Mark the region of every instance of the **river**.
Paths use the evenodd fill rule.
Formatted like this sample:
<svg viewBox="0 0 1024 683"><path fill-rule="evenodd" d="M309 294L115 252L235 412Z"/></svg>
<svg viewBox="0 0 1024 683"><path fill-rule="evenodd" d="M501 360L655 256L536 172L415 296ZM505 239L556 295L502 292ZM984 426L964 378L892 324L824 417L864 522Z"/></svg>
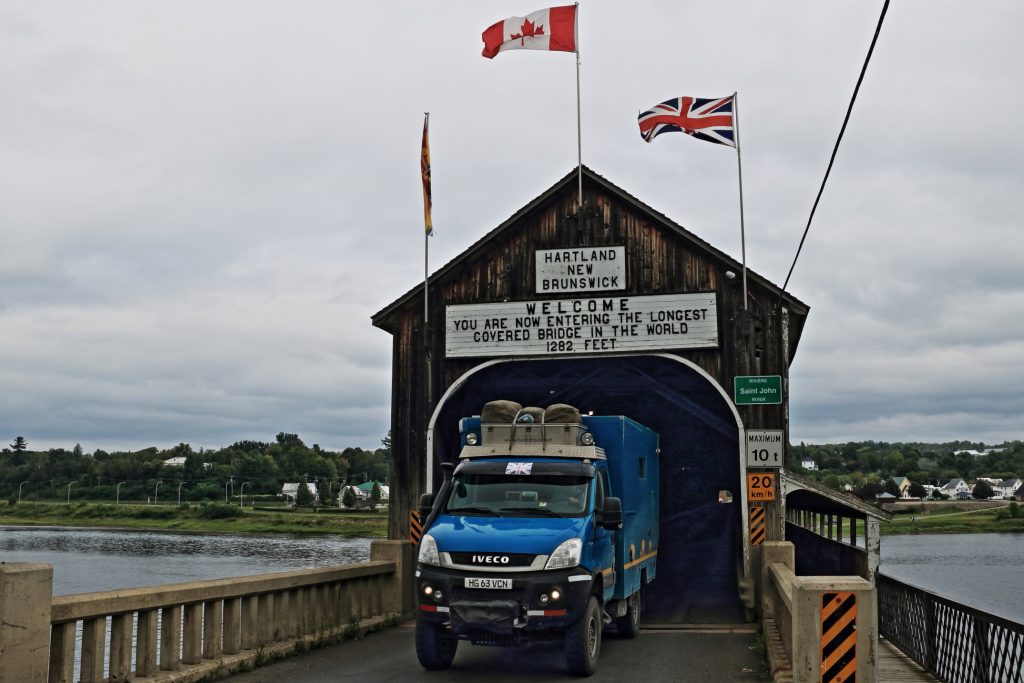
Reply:
<svg viewBox="0 0 1024 683"><path fill-rule="evenodd" d="M1024 604L1017 592L1024 581L1024 534L1000 533L976 534L906 535L883 536L881 540L881 559L880 572L898 580L932 592L949 599L1024 624Z"/></svg>
<svg viewBox="0 0 1024 683"><path fill-rule="evenodd" d="M363 561L368 560L370 539L333 536L206 534L74 528L0 527L0 562L45 562L54 566L54 595L60 595L269 573Z"/></svg>
<svg viewBox="0 0 1024 683"><path fill-rule="evenodd" d="M258 574L369 560L369 539L332 536L206 534L66 528L0 527L0 562L45 562L54 565L54 595L59 595ZM1015 534L886 535L881 542L881 572L896 579L993 614L1024 623L1024 604L1016 594L1024 579L1024 535Z"/></svg>

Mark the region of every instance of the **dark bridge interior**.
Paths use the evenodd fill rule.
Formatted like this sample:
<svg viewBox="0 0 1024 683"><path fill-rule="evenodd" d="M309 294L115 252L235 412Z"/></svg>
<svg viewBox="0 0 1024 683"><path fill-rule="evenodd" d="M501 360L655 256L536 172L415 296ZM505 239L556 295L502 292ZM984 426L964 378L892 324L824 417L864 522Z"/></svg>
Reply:
<svg viewBox="0 0 1024 683"><path fill-rule="evenodd" d="M486 401L507 398L525 405L545 407L554 403L566 403L595 414L628 416L659 432L661 445L660 486L661 523L656 579L645 596L644 619L646 623L715 623L743 621L743 611L737 591L737 573L742 565L739 451L737 423L725 399L703 375L683 363L657 356L519 361L496 364L474 373L445 403L434 428L435 453L444 461L455 462L459 453L458 419L478 414ZM733 503L718 503L721 490L730 491Z"/></svg>

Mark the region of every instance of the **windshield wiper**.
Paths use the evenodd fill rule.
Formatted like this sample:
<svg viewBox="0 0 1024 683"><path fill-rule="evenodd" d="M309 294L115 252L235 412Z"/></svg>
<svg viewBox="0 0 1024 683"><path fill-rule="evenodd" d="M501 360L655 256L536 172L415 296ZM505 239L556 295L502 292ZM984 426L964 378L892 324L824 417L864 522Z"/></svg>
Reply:
<svg viewBox="0 0 1024 683"><path fill-rule="evenodd" d="M499 509L500 512L519 512L527 514L534 514L551 517L561 517L563 516L548 508L535 508L513 507L504 507Z"/></svg>
<svg viewBox="0 0 1024 683"><path fill-rule="evenodd" d="M445 512L452 514L464 514L469 513L480 514L490 516L496 516L497 514L495 511L489 508L479 507L471 507L449 508Z"/></svg>

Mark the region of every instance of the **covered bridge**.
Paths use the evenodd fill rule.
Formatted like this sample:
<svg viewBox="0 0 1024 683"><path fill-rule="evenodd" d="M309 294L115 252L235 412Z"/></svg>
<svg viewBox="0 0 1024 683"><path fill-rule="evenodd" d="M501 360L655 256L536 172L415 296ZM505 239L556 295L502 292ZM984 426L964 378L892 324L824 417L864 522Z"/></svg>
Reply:
<svg viewBox="0 0 1024 683"><path fill-rule="evenodd" d="M670 596L664 621L704 621L740 609L737 584L752 573L750 542L747 531L746 430L788 430L788 372L809 310L808 306L749 270L745 294L740 263L584 166L582 173L583 207L578 208L576 168L429 277L429 320L424 324L424 290L421 283L374 315L371 322L393 335L392 436L393 465L389 536L403 538L420 493L440 484L440 462L456 460L459 448L458 419L479 413L485 401L505 398L536 407L565 402L596 414L625 414L658 431L661 439L661 533L656 590ZM769 399L737 400L735 377L768 378ZM768 506L767 538L780 539L784 528L780 510Z"/></svg>

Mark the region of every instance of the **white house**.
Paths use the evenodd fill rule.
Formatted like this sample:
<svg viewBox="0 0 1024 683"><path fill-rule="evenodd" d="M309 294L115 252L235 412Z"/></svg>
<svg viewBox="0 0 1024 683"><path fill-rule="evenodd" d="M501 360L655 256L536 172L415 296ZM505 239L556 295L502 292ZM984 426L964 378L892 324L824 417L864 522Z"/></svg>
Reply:
<svg viewBox="0 0 1024 683"><path fill-rule="evenodd" d="M953 499L967 499L971 497L972 488L962 479L958 478L949 481L946 485L941 488L941 492Z"/></svg>
<svg viewBox="0 0 1024 683"><path fill-rule="evenodd" d="M282 488L281 495L294 503L297 497L300 484L298 483L285 483ZM314 501L318 501L319 498L315 483L306 482L305 485L310 494L313 496Z"/></svg>
<svg viewBox="0 0 1024 683"><path fill-rule="evenodd" d="M993 489L996 495L1000 495L1006 499L1012 498L1015 493L1024 483L1020 478L1011 478L1000 481Z"/></svg>
<svg viewBox="0 0 1024 683"><path fill-rule="evenodd" d="M818 468L816 462L812 459L803 459L801 462L801 467L806 470L812 470L816 471Z"/></svg>
<svg viewBox="0 0 1024 683"><path fill-rule="evenodd" d="M183 467L186 463L186 456L178 456L170 458L164 460L162 464L169 467Z"/></svg>

